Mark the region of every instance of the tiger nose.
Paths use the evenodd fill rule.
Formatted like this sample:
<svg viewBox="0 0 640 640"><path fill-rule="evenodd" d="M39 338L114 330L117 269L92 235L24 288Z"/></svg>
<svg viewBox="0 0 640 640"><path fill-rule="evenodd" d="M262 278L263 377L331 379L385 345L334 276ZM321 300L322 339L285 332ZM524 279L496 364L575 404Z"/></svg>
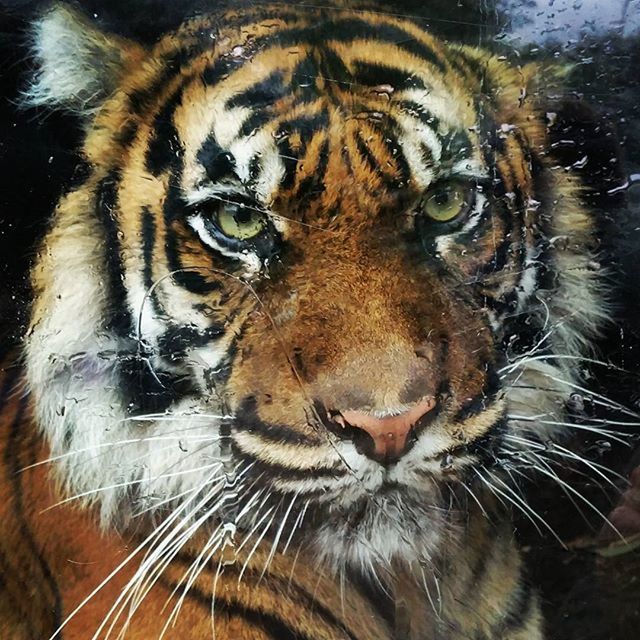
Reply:
<svg viewBox="0 0 640 640"><path fill-rule="evenodd" d="M435 399L429 398L414 405L408 410L398 415L379 417L360 411L350 410L340 412L336 411L329 412L329 420L339 427L330 429L335 433L344 438L352 438L360 451L365 455L381 463L390 463L395 462L401 458L410 446L412 433L417 423L435 407Z"/></svg>

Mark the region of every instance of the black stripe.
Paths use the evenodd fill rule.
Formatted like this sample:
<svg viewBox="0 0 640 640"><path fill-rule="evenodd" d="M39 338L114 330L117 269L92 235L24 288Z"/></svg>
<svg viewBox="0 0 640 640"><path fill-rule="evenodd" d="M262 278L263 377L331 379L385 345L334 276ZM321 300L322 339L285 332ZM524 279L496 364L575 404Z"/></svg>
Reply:
<svg viewBox="0 0 640 640"><path fill-rule="evenodd" d="M15 370L12 366L6 366L3 362L3 367L1 371L3 375L2 386L0 389L0 412L2 411L7 403L10 399L11 394L15 389L20 379L19 370L16 366Z"/></svg>
<svg viewBox="0 0 640 640"><path fill-rule="evenodd" d="M283 84L284 78L282 71L277 70L272 72L269 76L229 98L225 104L225 108L230 109L239 107L252 108L256 106L271 105L289 93L289 87Z"/></svg>
<svg viewBox="0 0 640 640"><path fill-rule="evenodd" d="M348 629L343 621L337 617L335 613L318 600L315 595L300 584L289 579L284 579L268 571L262 577L262 571L249 567L244 572L244 580L250 583L252 578L258 584L262 581L276 593L280 594L288 593L294 596L302 611L318 614L325 623L338 629L345 634L345 637L356 640L355 634ZM376 600L377 592L374 588L370 587L367 580L361 576L353 576L349 573L349 579L355 578L354 583L366 596L373 612L379 613L380 602ZM194 558L180 552L176 558L186 566L191 566ZM225 569L225 574L232 574L239 577L241 568L236 565L227 565ZM388 623L391 628L392 623ZM218 601L216 597L216 606Z"/></svg>
<svg viewBox="0 0 640 640"><path fill-rule="evenodd" d="M218 281L209 279L201 274L198 269L185 269L180 258L177 237L171 226L173 221L182 218L186 209L186 203L182 200L180 189L178 185L179 179L175 175L170 183L164 206L165 225L167 230L165 242L165 251L169 270L172 274L171 279L178 285L195 294L202 295L209 294L220 289L222 285Z"/></svg>
<svg viewBox="0 0 640 640"><path fill-rule="evenodd" d="M412 173L403 151L399 144L387 135L380 136L380 141L386 149L389 158L395 162L398 175L395 182L397 184L407 184L411 177ZM429 156L431 156L431 152L429 149Z"/></svg>
<svg viewBox="0 0 640 640"><path fill-rule="evenodd" d="M162 315L164 311L158 300L157 292L153 288L154 283L153 276L153 267L156 230L155 219L153 214L146 205L142 210L142 232L143 254L143 283L146 294L149 298L152 307L157 315Z"/></svg>
<svg viewBox="0 0 640 640"><path fill-rule="evenodd" d="M189 349L198 348L206 346L211 342L221 337L225 332L223 323L215 323L203 330L193 326L170 326L158 339L158 348L160 356L173 361L185 358Z"/></svg>
<svg viewBox="0 0 640 640"><path fill-rule="evenodd" d="M526 580L522 580L520 586L512 595L509 601L506 617L496 631L499 631L495 637L509 635L522 629L529 621L529 615L531 606L533 602L533 590Z"/></svg>
<svg viewBox="0 0 640 640"><path fill-rule="evenodd" d="M445 63L433 49L416 39L416 37L398 26L386 24L373 24L358 18L349 18L333 21L324 21L317 25L283 31L265 39L283 47L307 43L323 45L328 41L348 43L358 39L368 39L394 45L408 53L415 55L444 73L447 69Z"/></svg>
<svg viewBox="0 0 640 640"><path fill-rule="evenodd" d="M246 58L223 56L217 59L203 71L201 77L204 84L212 87L228 77L230 73L240 68L249 61Z"/></svg>
<svg viewBox="0 0 640 640"><path fill-rule="evenodd" d="M146 153L145 165L151 174L158 176L171 167L175 167L180 161L184 150L173 120L174 113L181 103L183 96L183 85L173 93L173 94L162 107L154 119L151 137Z"/></svg>
<svg viewBox="0 0 640 640"><path fill-rule="evenodd" d="M305 177L299 184L296 192L296 196L299 200L299 208L304 216L304 208L309 201L315 196L322 193L325 188L324 181L328 164L329 156L329 140L325 139L319 152L317 166L313 173Z"/></svg>
<svg viewBox="0 0 640 640"><path fill-rule="evenodd" d="M236 425L236 430L240 432L244 431L257 434L261 439L274 444L291 444L311 447L326 443L325 439L316 434L312 435L298 432L287 425L263 422L258 416L257 409L257 399L253 396L248 396L240 403L235 415Z"/></svg>
<svg viewBox="0 0 640 640"><path fill-rule="evenodd" d="M378 136L378 140L385 148L389 154L382 166L374 155L369 146L362 138L362 132L359 131L355 136L357 149L362 159L369 168L371 172L379 176L382 180L384 186L389 189L400 189L402 184L406 185L410 175L410 170L404 154L398 147L388 142L384 136ZM394 160L396 161L396 168L388 166Z"/></svg>
<svg viewBox="0 0 640 640"><path fill-rule="evenodd" d="M62 601L57 582L54 577L51 570L34 538L31 530L27 522L25 514L21 467L17 453L20 449L20 442L21 428L24 428L26 410L29 400L25 396L21 401L11 426L4 457L5 463L13 489L12 495L14 503L14 513L19 525L21 536L40 568L43 578L49 589L52 602L50 602L52 619L51 634L62 625ZM61 632L57 637L63 639Z"/></svg>
<svg viewBox="0 0 640 640"><path fill-rule="evenodd" d="M361 130L354 135L355 139L357 150L361 159L367 166L372 173L379 175L381 171L380 165L367 144L362 138Z"/></svg>
<svg viewBox="0 0 640 640"><path fill-rule="evenodd" d="M327 111L323 109L317 113L303 114L295 118L283 121L282 126L283 130L286 129L288 133L299 132L310 137L314 132L325 129L329 123Z"/></svg>
<svg viewBox="0 0 640 640"><path fill-rule="evenodd" d="M424 82L419 78L411 73L410 69L397 67L390 64L375 63L359 60L354 63L355 70L354 77L357 83L362 85L373 86L373 87L386 84L391 85L396 91L406 89L426 89Z"/></svg>
<svg viewBox="0 0 640 640"><path fill-rule="evenodd" d="M283 175L280 181L280 187L284 190L288 190L294 185L296 177L299 158L295 155L287 138L279 141L277 145L281 160L284 166L284 170Z"/></svg>
<svg viewBox="0 0 640 640"><path fill-rule="evenodd" d="M178 74L182 66L188 64L200 51L195 48L186 49L181 48L161 58L158 62L163 65L162 70L150 85L134 90L129 94L128 99L130 107L130 111L138 116L154 105L158 96L166 87L172 78Z"/></svg>
<svg viewBox="0 0 640 640"><path fill-rule="evenodd" d="M271 109L267 108L263 108L255 111L247 117L241 126L238 133L237 138L248 137L254 135L263 127L271 121L272 117Z"/></svg>
<svg viewBox="0 0 640 640"><path fill-rule="evenodd" d="M470 156L473 150L473 146L467 132L460 129L456 129L441 136L442 140L442 162L453 163L464 159Z"/></svg>
<svg viewBox="0 0 640 640"><path fill-rule="evenodd" d="M297 632L287 621L274 614L265 612L258 609L246 607L238 603L229 601L216 593L214 609L216 615L221 614L231 617L236 617L259 629L263 635L274 640L314 640L311 636ZM207 615L211 616L212 606L212 595L207 595L193 584L187 592L185 597L189 600L196 603L206 609ZM159 580L172 594L181 586L161 577Z"/></svg>
<svg viewBox="0 0 640 640"><path fill-rule="evenodd" d="M312 469L300 469L292 468L268 461L259 459L252 455L245 452L235 442L233 448L235 456L247 466L252 466L249 474L253 477L258 478L262 477L270 479L270 483L275 480L281 480L293 482L305 482L311 480L333 479L338 479L346 475L345 470L337 466L335 468L319 467L315 467Z"/></svg>
<svg viewBox="0 0 640 640"><path fill-rule="evenodd" d="M216 183L223 178L233 175L233 171L235 167L235 160L231 154L223 149L218 143L213 134L210 134L202 145L197 154L197 161L204 167L208 177L212 183Z"/></svg>
<svg viewBox="0 0 640 640"><path fill-rule="evenodd" d="M483 412L487 409L487 405L491 404L495 399L497 394L501 391L502 387L500 378L491 364L485 362L484 367L486 374L483 388L479 395L468 401L461 407L452 419L453 423L459 423L471 417L479 414Z"/></svg>
<svg viewBox="0 0 640 640"><path fill-rule="evenodd" d="M118 188L121 177L118 169L112 169L98 185L96 197L96 214L103 228L105 240L106 265L109 290L110 317L108 326L117 336L129 336L134 326L128 306L127 293L124 281L124 273L119 236L119 224L117 218L118 196Z"/></svg>
<svg viewBox="0 0 640 640"><path fill-rule="evenodd" d="M391 589L384 590L379 583L371 579L360 572L355 570L350 572L350 581L363 599L367 601L371 610L380 616L387 626L391 629L395 629L396 619L396 614L395 601L390 597Z"/></svg>
<svg viewBox="0 0 640 640"><path fill-rule="evenodd" d="M405 99L397 103L400 109L405 111L413 117L418 119L421 123L427 126L437 133L440 125L440 120L422 105L414 101Z"/></svg>

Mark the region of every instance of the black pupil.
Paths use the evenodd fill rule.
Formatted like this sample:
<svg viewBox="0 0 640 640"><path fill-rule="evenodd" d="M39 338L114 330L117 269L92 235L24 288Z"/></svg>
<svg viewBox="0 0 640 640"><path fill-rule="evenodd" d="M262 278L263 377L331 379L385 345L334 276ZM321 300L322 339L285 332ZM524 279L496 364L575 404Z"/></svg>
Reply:
<svg viewBox="0 0 640 640"><path fill-rule="evenodd" d="M233 215L235 222L239 225L246 224L250 222L252 217L252 213L249 209L239 206L235 211Z"/></svg>
<svg viewBox="0 0 640 640"><path fill-rule="evenodd" d="M437 205L442 206L448 204L449 200L449 191L443 189L435 193L435 201Z"/></svg>

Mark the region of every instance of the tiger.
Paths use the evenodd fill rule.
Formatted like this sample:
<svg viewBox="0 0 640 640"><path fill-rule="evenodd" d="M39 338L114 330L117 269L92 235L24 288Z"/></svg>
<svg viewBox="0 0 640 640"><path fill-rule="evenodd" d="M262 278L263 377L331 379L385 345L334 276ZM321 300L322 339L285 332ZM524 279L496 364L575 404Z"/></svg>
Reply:
<svg viewBox="0 0 640 640"><path fill-rule="evenodd" d="M579 366L610 314L598 257L598 210L590 205L588 180L554 160L554 116L537 87L557 72L541 63L518 64L476 46L443 40L417 19L384 11L380 4L324 1L321 6L254 2L200 12L150 46L107 31L70 4L54 3L34 22L31 38L36 70L24 97L28 106L72 112L83 123L82 166L57 205L34 261L30 321L19 356L3 367L0 395L3 481L0 505L0 639L209 638L228 640L543 640L547 635L538 595L513 532L511 505L537 519L513 482L541 442L566 442L565 402L581 383Z"/></svg>

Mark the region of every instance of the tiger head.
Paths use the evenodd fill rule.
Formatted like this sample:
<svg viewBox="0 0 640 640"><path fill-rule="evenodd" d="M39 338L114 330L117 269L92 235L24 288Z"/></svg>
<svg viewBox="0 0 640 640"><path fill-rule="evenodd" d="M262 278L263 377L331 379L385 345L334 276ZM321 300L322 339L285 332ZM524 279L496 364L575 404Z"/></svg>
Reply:
<svg viewBox="0 0 640 640"><path fill-rule="evenodd" d="M414 21L373 12L267 6L194 18L149 49L98 30L85 18L60 5L43 15L32 34L40 70L26 97L33 104L71 110L84 121L83 179L61 199L33 273L35 297L26 350L29 382L40 427L50 447L57 476L67 494L97 508L105 526L147 513L159 519L178 509L205 527L231 519L239 531L291 535L296 528L323 557L361 562L434 553L445 532L463 521L448 492L482 494L482 475L505 451L526 448L527 439L554 437L564 401L576 381L566 358L581 355L604 310L592 261L593 221L580 202L580 188L565 171L555 172L548 157L547 122L533 90L537 67L515 67L479 49L443 43Z"/></svg>

